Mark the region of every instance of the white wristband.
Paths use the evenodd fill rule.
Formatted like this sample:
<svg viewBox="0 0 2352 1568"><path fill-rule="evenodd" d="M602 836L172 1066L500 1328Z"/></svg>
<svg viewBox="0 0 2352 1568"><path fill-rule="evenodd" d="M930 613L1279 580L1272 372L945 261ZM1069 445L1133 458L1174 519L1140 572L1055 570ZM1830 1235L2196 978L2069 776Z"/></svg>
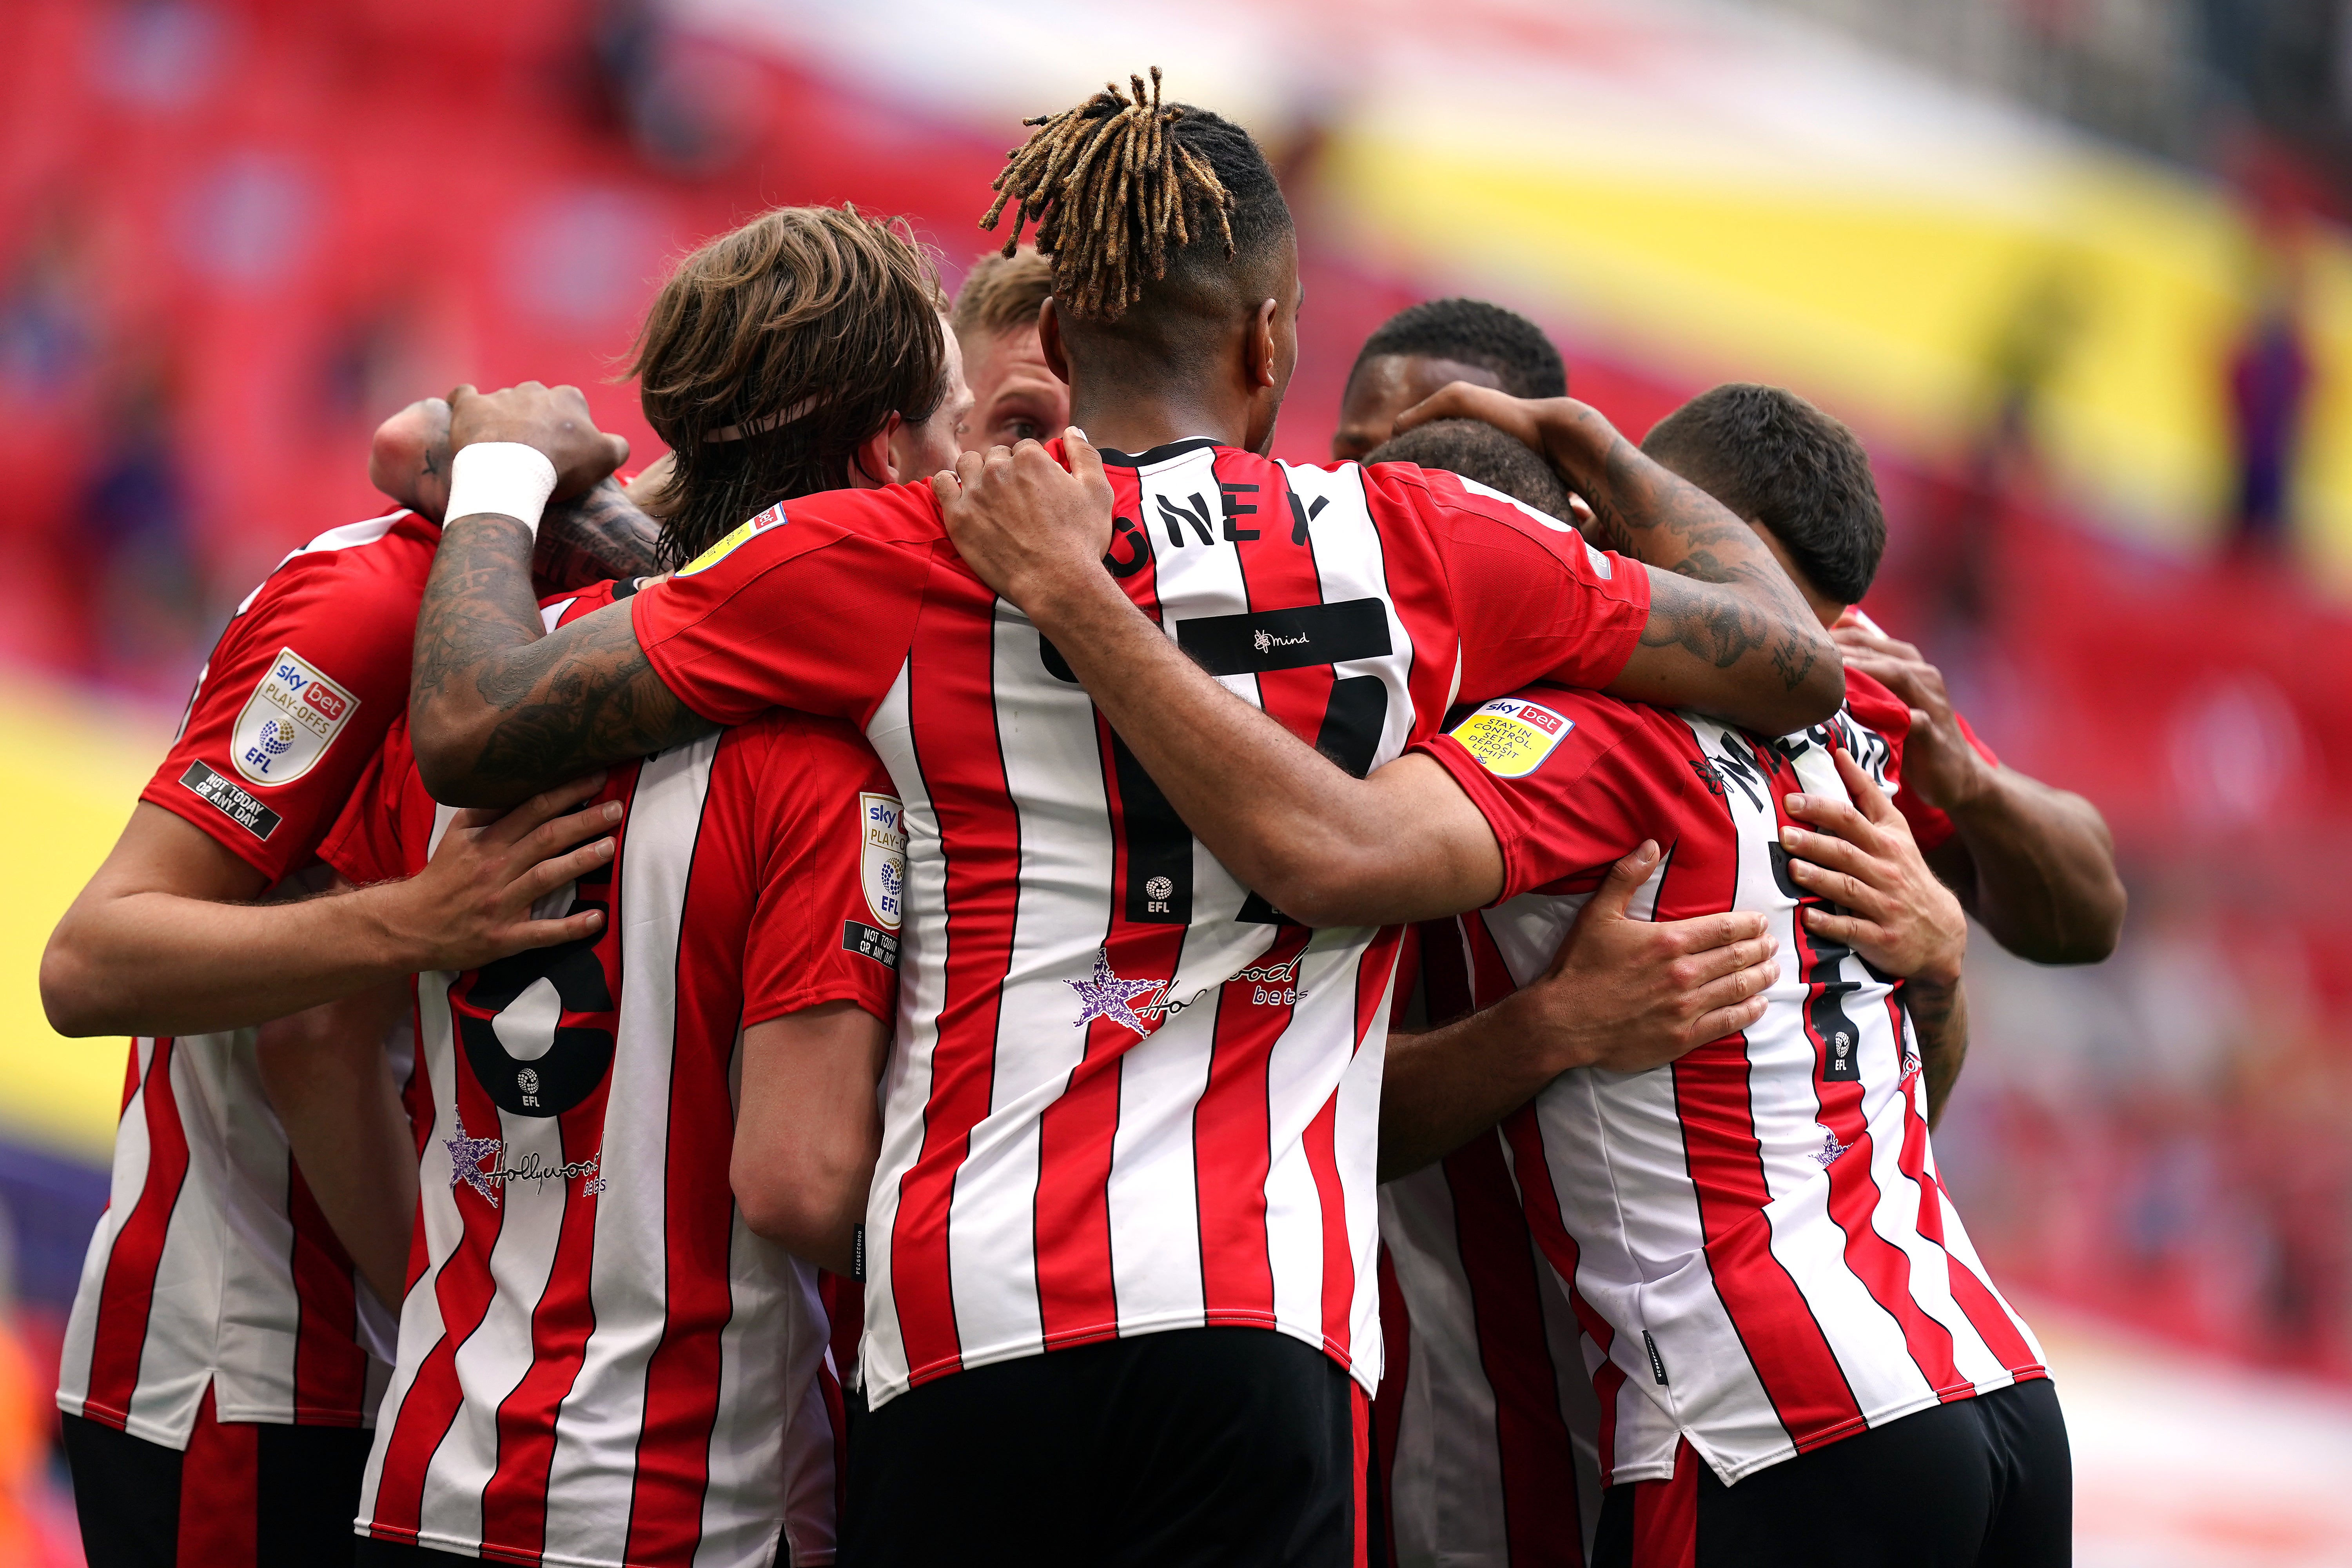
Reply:
<svg viewBox="0 0 2352 1568"><path fill-rule="evenodd" d="M503 515L521 521L536 538L543 510L556 484L557 471L548 457L527 444L512 442L482 442L463 447L454 457L445 517L451 521L480 513Z"/></svg>

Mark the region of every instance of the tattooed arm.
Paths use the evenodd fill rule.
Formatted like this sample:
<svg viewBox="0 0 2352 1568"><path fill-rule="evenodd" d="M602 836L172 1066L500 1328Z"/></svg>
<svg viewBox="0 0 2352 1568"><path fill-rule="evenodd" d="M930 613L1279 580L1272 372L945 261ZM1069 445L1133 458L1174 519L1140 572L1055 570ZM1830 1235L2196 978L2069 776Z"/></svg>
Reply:
<svg viewBox="0 0 2352 1568"><path fill-rule="evenodd" d="M1843 700L1843 668L1836 647L1756 531L1700 489L1652 461L1591 407L1569 398L1530 401L1457 382L1398 417L1399 432L1436 418L1468 417L1496 426L1542 453L1594 512L1596 539L1648 566L1652 604L1638 647L1610 691L1612 695L1708 711L1760 733L1784 734L1828 718Z"/></svg>
<svg viewBox="0 0 2352 1568"><path fill-rule="evenodd" d="M545 634L531 585L532 536L520 521L494 513L448 520L419 611L412 666L411 727L421 773L436 797L455 805L504 805L530 795L541 783L665 749L714 728L687 709L663 684L637 643L627 603L614 604ZM528 384L485 396L463 388L453 400L452 449L478 441L517 440L535 446L555 461L561 479L593 466L597 445L613 439L595 433L577 392ZM558 489L586 488L576 479Z"/></svg>

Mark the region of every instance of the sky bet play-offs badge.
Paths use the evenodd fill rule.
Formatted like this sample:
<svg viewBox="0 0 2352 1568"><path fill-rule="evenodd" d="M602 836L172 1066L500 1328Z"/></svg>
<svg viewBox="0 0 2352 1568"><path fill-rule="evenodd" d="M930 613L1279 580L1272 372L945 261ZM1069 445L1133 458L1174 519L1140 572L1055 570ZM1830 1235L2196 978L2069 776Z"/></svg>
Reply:
<svg viewBox="0 0 2352 1568"><path fill-rule="evenodd" d="M1522 778L1540 766L1559 741L1574 728L1574 722L1551 709L1509 698L1488 701L1451 732L1491 773L1502 778Z"/></svg>
<svg viewBox="0 0 2352 1568"><path fill-rule="evenodd" d="M695 574L715 564L761 531L786 521L782 509L780 504L770 508L738 526L709 547L693 560L677 571L675 575L681 577Z"/></svg>
<svg viewBox="0 0 2352 1568"><path fill-rule="evenodd" d="M248 781L263 786L279 785L302 776L317 763L361 700L289 648L282 648L239 715L231 736L230 753L234 767Z"/></svg>

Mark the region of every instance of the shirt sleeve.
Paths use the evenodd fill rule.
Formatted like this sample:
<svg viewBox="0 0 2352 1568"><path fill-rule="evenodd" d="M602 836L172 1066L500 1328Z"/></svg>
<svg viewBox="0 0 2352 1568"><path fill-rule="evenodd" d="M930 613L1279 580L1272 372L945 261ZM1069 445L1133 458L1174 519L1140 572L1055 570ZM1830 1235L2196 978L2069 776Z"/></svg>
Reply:
<svg viewBox="0 0 2352 1568"><path fill-rule="evenodd" d="M422 790L416 785L404 715L366 763L347 803L319 846L318 858L352 884L364 885L407 877L420 867L407 847L404 829L413 806L408 796ZM430 835L429 814L425 837Z"/></svg>
<svg viewBox="0 0 2352 1568"><path fill-rule="evenodd" d="M886 1023L894 1016L905 869L905 840L899 800L887 773L863 738L843 722L780 712L757 723L760 732L736 738L761 746L758 872L743 965L744 1023L749 1026L830 1001L850 1001Z"/></svg>
<svg viewBox="0 0 2352 1568"><path fill-rule="evenodd" d="M1535 680L1599 689L1615 680L1630 659L1649 614L1648 573L1638 562L1595 549L1575 529L1499 493L1443 471L1382 463L1366 470L1367 489L1420 514L1437 546L1451 594L1461 646L1461 694L1472 699L1510 690Z"/></svg>
<svg viewBox="0 0 2352 1568"><path fill-rule="evenodd" d="M1583 691L1538 685L1483 704L1448 731L1412 746L1439 763L1473 800L1494 831L1505 862L1505 883L1496 903L1538 889L1576 890L1647 837L1671 845L1673 814L1697 776L1658 739L1661 716L1643 707Z"/></svg>
<svg viewBox="0 0 2352 1568"><path fill-rule="evenodd" d="M201 675L178 737L140 797L191 822L275 883L310 859L394 719L405 710L410 655L422 576L378 571L333 552L292 560L271 576L226 629Z"/></svg>
<svg viewBox="0 0 2352 1568"><path fill-rule="evenodd" d="M668 689L696 714L720 724L740 724L774 707L865 721L887 692L906 656L941 533L928 489L898 485L883 489L832 492L773 508L747 522L674 575L635 595L631 622L651 665Z"/></svg>

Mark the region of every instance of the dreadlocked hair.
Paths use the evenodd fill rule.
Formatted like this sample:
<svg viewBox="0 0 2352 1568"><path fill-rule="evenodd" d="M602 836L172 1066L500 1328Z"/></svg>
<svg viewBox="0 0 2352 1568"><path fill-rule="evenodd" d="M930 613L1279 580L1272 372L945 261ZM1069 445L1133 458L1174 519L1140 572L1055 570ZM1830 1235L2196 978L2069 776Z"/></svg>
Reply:
<svg viewBox="0 0 2352 1568"><path fill-rule="evenodd" d="M1014 206L1013 227L1002 254L1013 256L1024 227L1034 221L1036 247L1051 260L1056 305L1082 320L1115 322L1171 271L1213 245L1226 262L1253 254L1265 234L1288 227L1288 215L1270 168L1244 131L1214 114L1186 104L1162 102L1160 68L1151 68L1149 84L1133 75L1125 93L1114 82L1074 109L1023 121L1036 129L1024 146L1012 150L992 188L999 194L979 226L992 232L1008 205Z"/></svg>
<svg viewBox="0 0 2352 1568"><path fill-rule="evenodd" d="M688 255L663 286L639 334L632 363L647 421L674 453L675 473L652 504L667 516L656 554L667 567L688 563L739 523L781 500L847 485L854 452L896 413L910 424L929 419L946 394L948 370L941 317L948 305L932 264L902 221L877 221L847 206L775 208Z"/></svg>

